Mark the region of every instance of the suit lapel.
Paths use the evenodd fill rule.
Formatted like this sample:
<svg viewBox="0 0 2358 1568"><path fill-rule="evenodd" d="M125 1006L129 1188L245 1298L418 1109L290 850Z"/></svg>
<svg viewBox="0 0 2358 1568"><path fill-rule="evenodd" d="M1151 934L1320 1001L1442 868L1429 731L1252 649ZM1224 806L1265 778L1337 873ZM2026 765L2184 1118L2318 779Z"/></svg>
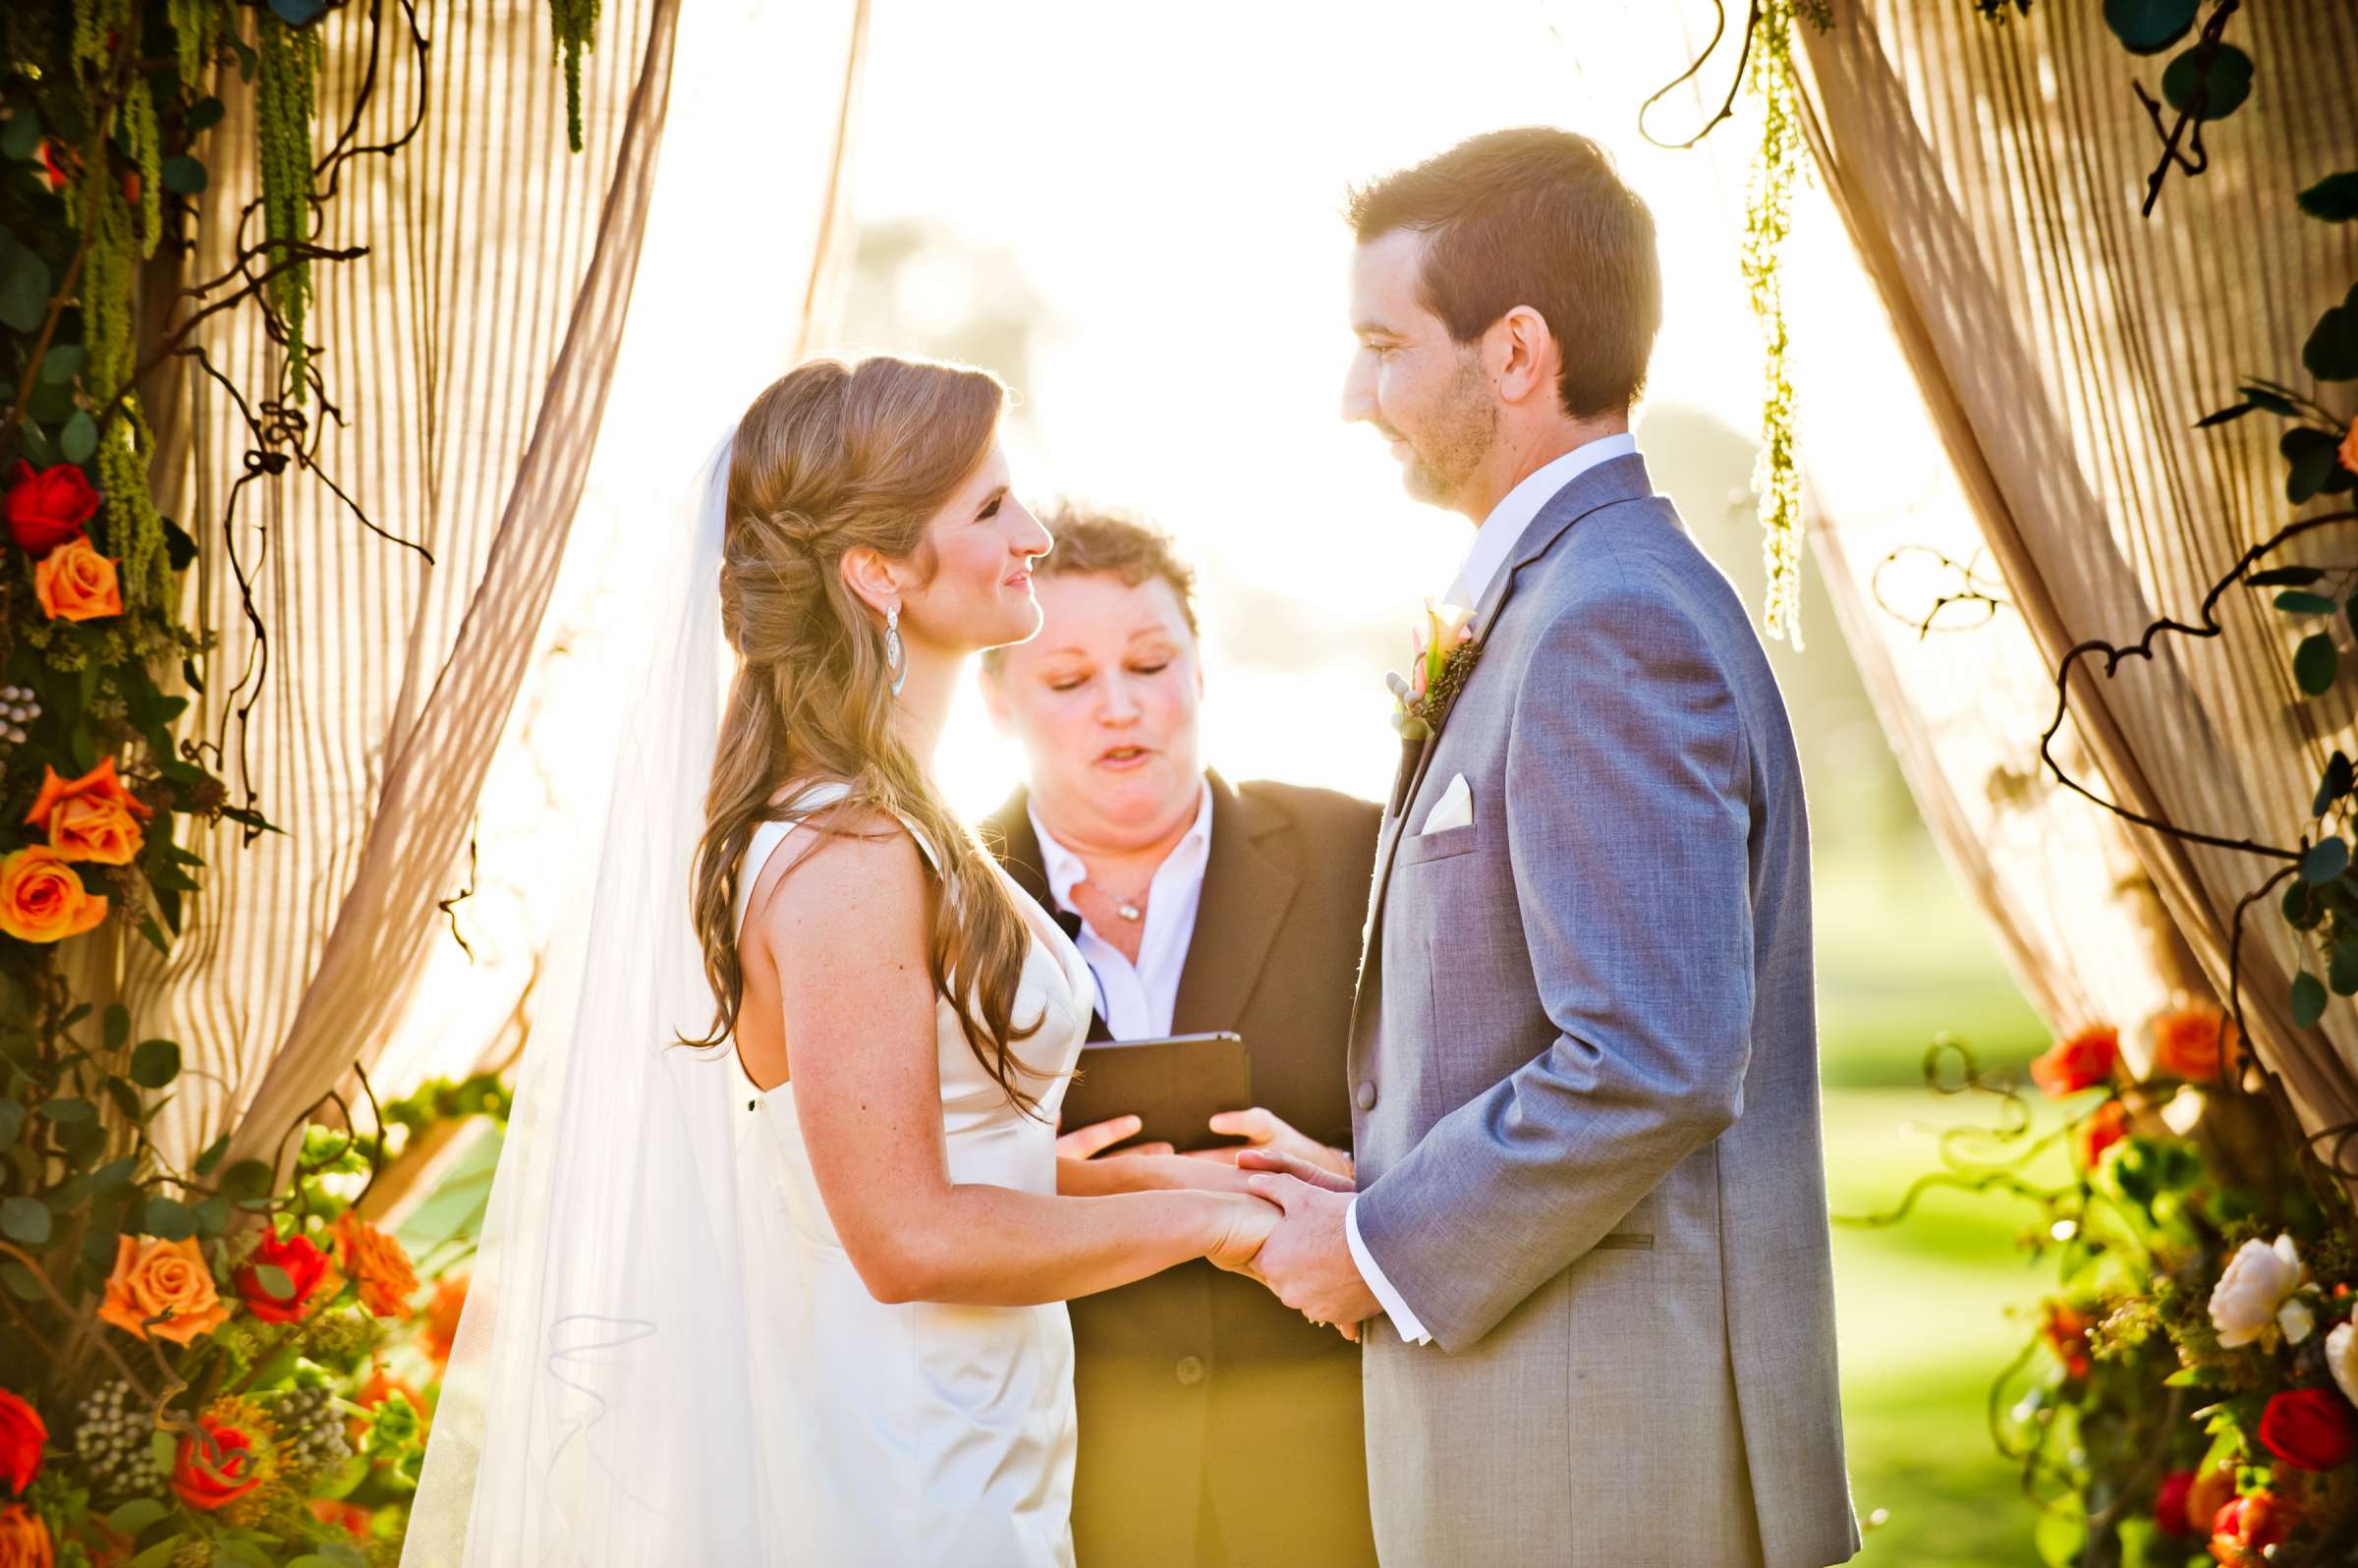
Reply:
<svg viewBox="0 0 2358 1568"><path fill-rule="evenodd" d="M1654 493L1642 456L1631 454L1609 460L1575 476L1539 511L1486 590L1473 618L1473 637L1478 644L1485 641L1511 595L1517 575L1526 566L1539 559L1581 518L1615 502L1643 498ZM1410 780L1400 796L1400 808L1384 822L1378 846L1352 1028L1352 1041L1358 1041L1363 1006L1379 969L1381 918L1395 854L1413 805L1437 749L1440 735L1466 695L1462 688L1432 733L1419 745L1413 765L1403 758ZM1481 678L1479 659L1467 682Z"/></svg>
<svg viewBox="0 0 2358 1568"><path fill-rule="evenodd" d="M1298 872L1264 852L1256 842L1288 825L1283 815L1240 794L1215 772L1208 773L1212 810L1209 851L1189 948L1174 1005L1172 1032L1179 1034L1235 1029L1267 959L1300 881Z"/></svg>

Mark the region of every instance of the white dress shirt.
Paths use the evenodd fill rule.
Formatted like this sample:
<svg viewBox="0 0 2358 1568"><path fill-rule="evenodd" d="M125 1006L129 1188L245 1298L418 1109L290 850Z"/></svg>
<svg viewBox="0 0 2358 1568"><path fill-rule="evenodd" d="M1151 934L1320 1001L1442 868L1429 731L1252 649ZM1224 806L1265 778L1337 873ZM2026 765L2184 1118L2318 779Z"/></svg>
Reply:
<svg viewBox="0 0 2358 1568"><path fill-rule="evenodd" d="M1502 498L1480 526L1459 573L1442 602L1465 609L1477 608L1524 533L1545 504L1578 476L1609 460L1638 452L1634 435L1617 433L1584 443L1531 473ZM1345 1210L1346 1239L1354 1263L1402 1339L1410 1343L1430 1343L1431 1335L1374 1260L1358 1231L1355 1197Z"/></svg>
<svg viewBox="0 0 2358 1568"><path fill-rule="evenodd" d="M1076 943L1096 981L1098 1011L1112 1038L1124 1040L1154 1038L1170 1035L1177 991L1191 944L1208 854L1212 815L1209 780L1204 782L1195 822L1153 873L1147 894L1144 928L1136 964L1098 934L1084 916ZM1057 908L1080 915L1070 896L1073 886L1089 877L1085 864L1050 833L1034 807L1028 806L1031 823L1040 845L1048 886Z"/></svg>

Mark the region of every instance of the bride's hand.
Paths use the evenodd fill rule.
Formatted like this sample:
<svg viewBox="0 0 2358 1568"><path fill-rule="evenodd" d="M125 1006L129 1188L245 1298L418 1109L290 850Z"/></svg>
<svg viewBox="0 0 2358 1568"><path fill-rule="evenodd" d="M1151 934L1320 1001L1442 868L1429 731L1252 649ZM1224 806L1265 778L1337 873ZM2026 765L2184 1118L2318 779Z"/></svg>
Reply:
<svg viewBox="0 0 2358 1568"><path fill-rule="evenodd" d="M1206 1201L1213 1206L1212 1242L1204 1256L1220 1268L1253 1276L1253 1261L1284 1213L1277 1205L1256 1196L1232 1194L1206 1194Z"/></svg>

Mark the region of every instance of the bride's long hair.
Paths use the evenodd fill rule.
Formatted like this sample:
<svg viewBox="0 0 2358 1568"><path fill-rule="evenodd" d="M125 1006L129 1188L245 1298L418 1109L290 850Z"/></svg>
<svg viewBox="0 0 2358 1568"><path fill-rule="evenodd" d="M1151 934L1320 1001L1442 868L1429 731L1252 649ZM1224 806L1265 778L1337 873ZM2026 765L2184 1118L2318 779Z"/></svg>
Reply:
<svg viewBox="0 0 2358 1568"><path fill-rule="evenodd" d="M726 701L693 875L692 905L717 1018L702 1045L717 1044L735 1030L745 988L734 913L742 858L757 826L767 819L805 819L821 832L889 812L909 822L936 857L937 887L927 936L931 981L955 1011L971 1050L1019 1106L1036 1113L1038 1100L1016 1082L1024 1067L1009 1047L1038 1030L1038 1018L1019 1029L1011 1016L1032 935L982 848L940 799L892 723L894 701L880 620L844 581L839 563L856 546L914 562L928 580L936 565L925 525L988 456L1006 394L991 374L964 367L875 356L851 364L827 359L802 364L755 399L737 427L727 488L724 555L720 581L722 630L740 659ZM842 781L851 789L842 803L810 813L772 799L787 782Z"/></svg>

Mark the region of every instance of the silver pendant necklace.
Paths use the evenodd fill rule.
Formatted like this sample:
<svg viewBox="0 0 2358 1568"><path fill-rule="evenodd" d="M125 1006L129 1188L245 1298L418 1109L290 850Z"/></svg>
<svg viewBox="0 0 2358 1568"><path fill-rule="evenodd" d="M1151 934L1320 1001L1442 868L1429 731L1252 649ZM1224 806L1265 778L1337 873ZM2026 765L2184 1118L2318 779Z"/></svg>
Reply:
<svg viewBox="0 0 2358 1568"><path fill-rule="evenodd" d="M1121 897L1112 893L1091 879L1091 885L1114 903L1117 916L1126 923L1137 923L1143 920L1144 911L1142 899Z"/></svg>

